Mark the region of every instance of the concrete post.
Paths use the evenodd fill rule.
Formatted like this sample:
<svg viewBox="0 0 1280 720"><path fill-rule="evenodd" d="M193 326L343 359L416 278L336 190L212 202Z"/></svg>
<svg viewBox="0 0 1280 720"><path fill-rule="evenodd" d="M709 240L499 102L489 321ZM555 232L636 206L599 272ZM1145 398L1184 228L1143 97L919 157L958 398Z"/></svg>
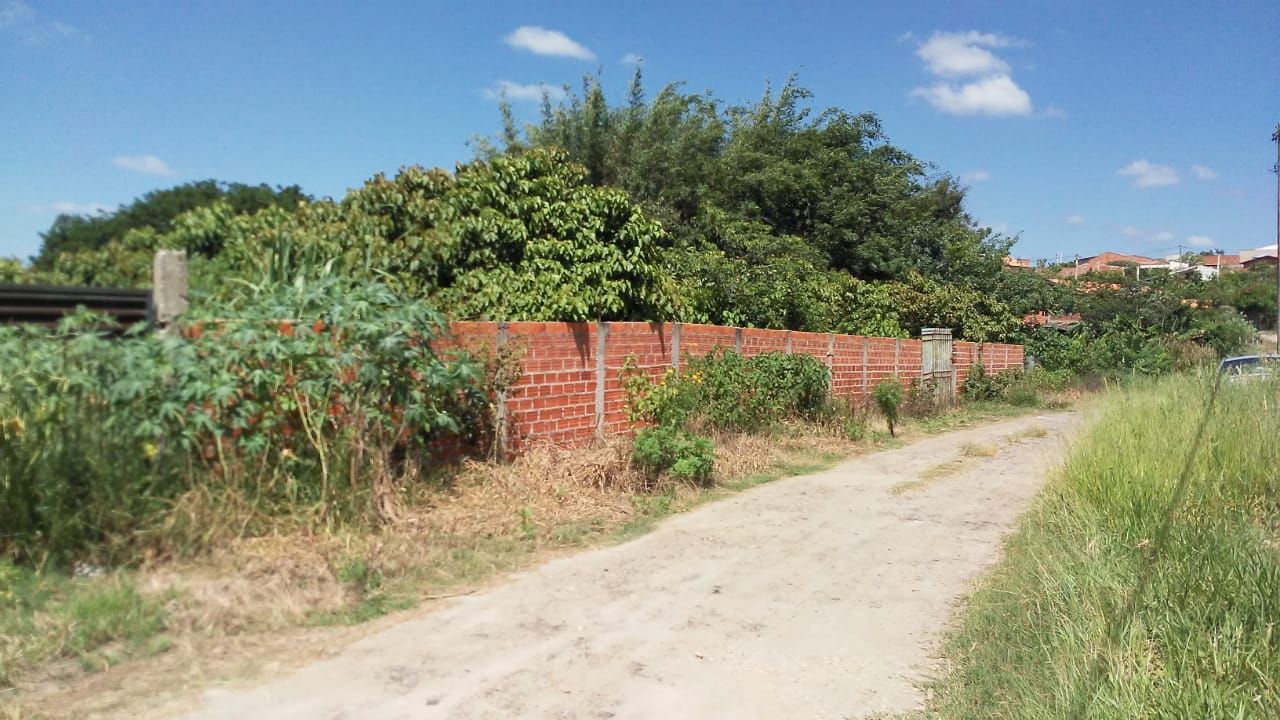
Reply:
<svg viewBox="0 0 1280 720"><path fill-rule="evenodd" d="M678 374L680 368L681 322L673 323L671 343L671 365Z"/></svg>
<svg viewBox="0 0 1280 720"><path fill-rule="evenodd" d="M743 348L743 340L744 336L742 328L735 328L735 349L738 354L742 354Z"/></svg>
<svg viewBox="0 0 1280 720"><path fill-rule="evenodd" d="M598 440L604 440L605 410L605 391L607 379L607 372L605 359L607 338L609 331L609 322L597 322L596 367L595 412L595 435Z"/></svg>
<svg viewBox="0 0 1280 720"><path fill-rule="evenodd" d="M869 386L868 368L869 358L869 338L864 336L863 341L862 349L861 366L862 386L864 397L869 397L871 390Z"/></svg>
<svg viewBox="0 0 1280 720"><path fill-rule="evenodd" d="M497 389L495 401L495 441L494 451L496 459L501 462L506 460L508 456L508 436L507 389L504 384ZM504 355L509 337L509 324L504 321L498 323L495 345L495 360L500 368L505 361Z"/></svg>
<svg viewBox="0 0 1280 720"><path fill-rule="evenodd" d="M188 278L186 253L182 251L161 250L155 254L153 262L153 282L152 297L154 317L157 326L162 329L169 328L186 309L188 304Z"/></svg>
<svg viewBox="0 0 1280 720"><path fill-rule="evenodd" d="M900 362L901 340L900 338L895 338L894 343L894 355L893 376L894 380L898 380L900 375Z"/></svg>
<svg viewBox="0 0 1280 720"><path fill-rule="evenodd" d="M792 331L787 329L785 337L785 350L786 354L792 354Z"/></svg>
<svg viewBox="0 0 1280 720"><path fill-rule="evenodd" d="M834 367L835 345L835 333L828 333L826 359L826 363L828 378L828 387L830 392L834 393Z"/></svg>

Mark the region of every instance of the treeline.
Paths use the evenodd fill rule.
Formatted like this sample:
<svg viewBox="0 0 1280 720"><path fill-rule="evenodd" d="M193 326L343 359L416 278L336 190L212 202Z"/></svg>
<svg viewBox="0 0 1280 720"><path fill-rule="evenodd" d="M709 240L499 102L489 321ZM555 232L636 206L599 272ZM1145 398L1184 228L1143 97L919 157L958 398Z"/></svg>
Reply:
<svg viewBox="0 0 1280 720"><path fill-rule="evenodd" d="M521 126L504 102L501 135L479 143L477 159L448 172L408 166L393 177L378 175L340 200L309 198L297 188L196 183L150 194L112 214L58 218L31 267L0 265L0 280L102 285L146 285L154 249L185 249L192 257L193 285L208 298L230 300L243 287L324 275L386 283L394 292L426 300L453 318L517 320L666 319L788 329L906 337L927 326L951 327L963 339L1026 341L1048 366L1077 372L1168 369L1206 347L1220 353L1237 349L1253 331L1232 308L1246 299L1256 320L1267 316L1266 287L1234 280L1203 282L1151 273L1140 286L1119 274L1086 294L1039 271L1005 268L1002 261L1014 240L981 227L964 210L965 189L954 178L891 144L875 114L813 108L809 92L792 80L748 105L727 105L708 93L688 93L675 84L648 98L638 71L624 103L610 104L597 77L558 104L545 97L538 122ZM1073 329L1027 330L1021 318L1039 312L1080 312L1085 320Z"/></svg>

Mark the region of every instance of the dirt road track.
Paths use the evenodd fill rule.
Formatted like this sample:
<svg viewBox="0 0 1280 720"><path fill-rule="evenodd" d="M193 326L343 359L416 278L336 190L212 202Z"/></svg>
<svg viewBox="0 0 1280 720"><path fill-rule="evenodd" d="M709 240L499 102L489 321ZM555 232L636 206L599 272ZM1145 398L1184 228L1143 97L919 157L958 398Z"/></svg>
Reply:
<svg viewBox="0 0 1280 720"><path fill-rule="evenodd" d="M995 559L1001 537L1027 505L1061 451L1061 437L1074 420L1063 412L960 431L845 462L823 473L782 480L673 518L636 541L549 562L496 587L361 640L334 657L257 688L208 690L192 720L267 718L321 720L467 718L769 718L846 718L910 710L922 700L916 685L930 670L930 658L954 603L981 569ZM918 480L927 469L962 456L966 443L999 449L994 457L967 458L962 469L902 495L890 493L892 486ZM1012 442L1009 437L1037 425L1049 433Z"/></svg>

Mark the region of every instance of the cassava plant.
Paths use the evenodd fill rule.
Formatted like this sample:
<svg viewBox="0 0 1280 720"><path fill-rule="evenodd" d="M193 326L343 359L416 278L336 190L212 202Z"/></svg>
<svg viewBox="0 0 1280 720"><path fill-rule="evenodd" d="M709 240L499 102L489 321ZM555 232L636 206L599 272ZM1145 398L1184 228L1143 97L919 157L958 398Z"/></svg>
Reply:
<svg viewBox="0 0 1280 720"><path fill-rule="evenodd" d="M145 545L196 550L220 532L252 532L264 529L274 516L289 515L307 522L327 523L390 516L395 510L400 490L419 466L431 462L438 436L459 431L464 407L483 400L475 390L480 371L467 357L441 358L430 345L443 326L443 317L422 303L409 302L382 286L328 280L262 287L230 304L194 305L177 334L152 334L137 329L121 336L101 318L73 316L54 328L0 327L0 554L24 561L79 558L130 559Z"/></svg>

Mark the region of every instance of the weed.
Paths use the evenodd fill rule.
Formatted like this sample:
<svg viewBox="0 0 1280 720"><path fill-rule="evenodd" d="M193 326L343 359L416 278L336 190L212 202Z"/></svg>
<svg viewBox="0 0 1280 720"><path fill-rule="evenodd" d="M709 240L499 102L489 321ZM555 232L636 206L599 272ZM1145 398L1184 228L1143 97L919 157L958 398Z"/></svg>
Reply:
<svg viewBox="0 0 1280 720"><path fill-rule="evenodd" d="M531 542L537 538L537 527L533 520L533 512L528 506L520 508L519 512L520 520L520 537L527 542Z"/></svg>
<svg viewBox="0 0 1280 720"><path fill-rule="evenodd" d="M900 410L903 400L903 387L897 380L889 379L880 382L873 388L872 395L874 402L886 420L890 436L895 436L895 424L898 419Z"/></svg>

